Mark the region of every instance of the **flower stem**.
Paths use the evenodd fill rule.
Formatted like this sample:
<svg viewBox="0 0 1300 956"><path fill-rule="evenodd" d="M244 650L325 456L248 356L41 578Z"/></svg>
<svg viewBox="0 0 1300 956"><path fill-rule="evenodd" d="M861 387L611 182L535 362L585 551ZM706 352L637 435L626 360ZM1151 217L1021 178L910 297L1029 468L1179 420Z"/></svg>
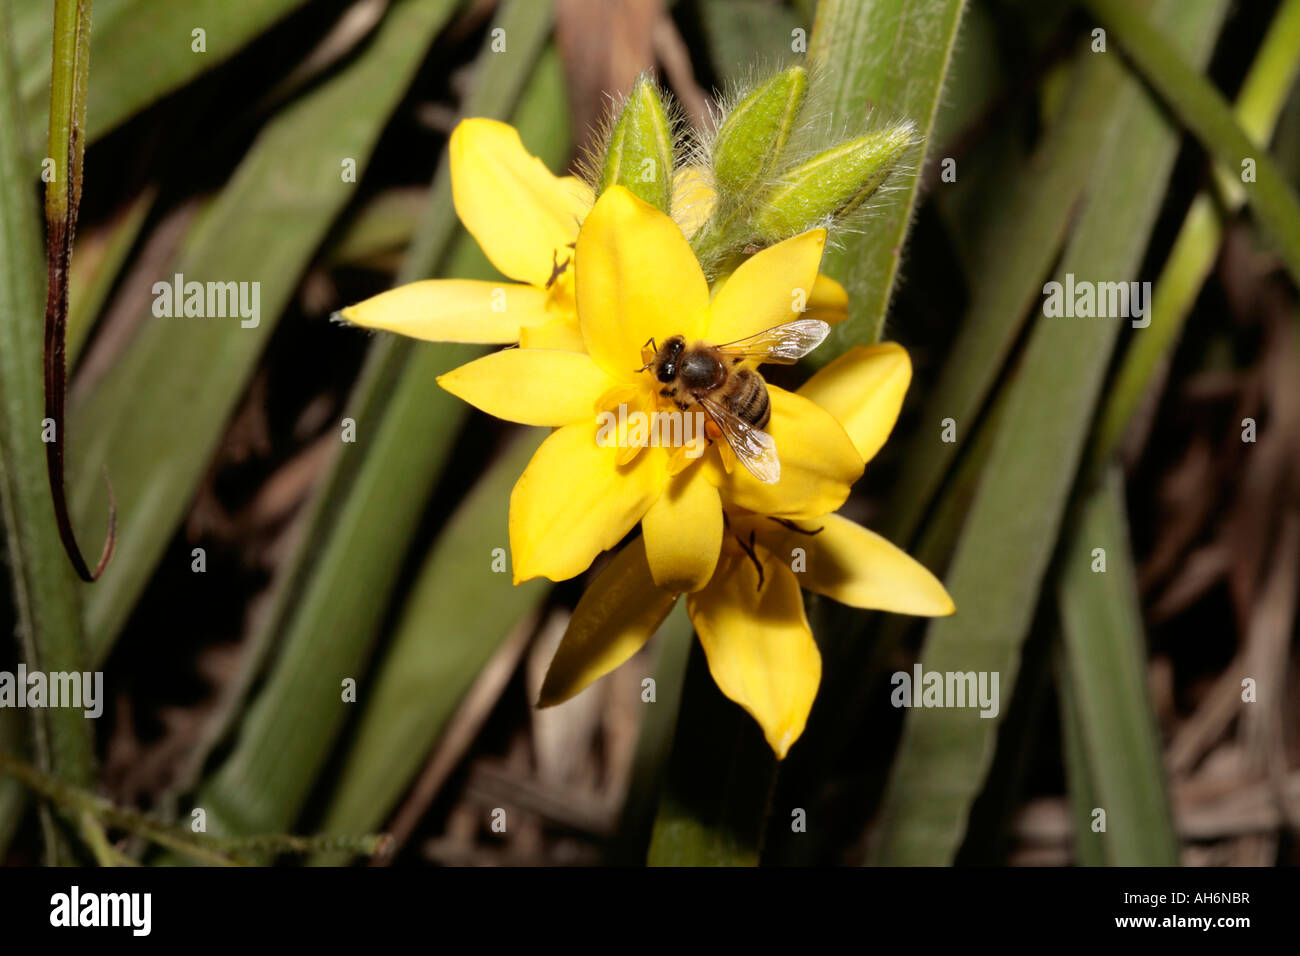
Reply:
<svg viewBox="0 0 1300 956"><path fill-rule="evenodd" d="M743 710L724 697L714 684L702 651L697 642L689 661L676 737L649 851L648 864L658 866L720 865L729 866L757 866L775 789L776 760L754 721Z"/></svg>
<svg viewBox="0 0 1300 956"><path fill-rule="evenodd" d="M135 865L111 844L105 831L109 827L126 831L202 863L221 866L249 865L241 854L262 852L304 854L319 851L334 851L373 856L384 851L388 843L387 835L305 837L288 834L268 834L245 838L223 839L192 832L182 827L155 819L138 811L120 807L81 788L73 786L36 768L8 752L0 751L0 772L13 776L47 801L56 805L79 822L82 838L101 865Z"/></svg>

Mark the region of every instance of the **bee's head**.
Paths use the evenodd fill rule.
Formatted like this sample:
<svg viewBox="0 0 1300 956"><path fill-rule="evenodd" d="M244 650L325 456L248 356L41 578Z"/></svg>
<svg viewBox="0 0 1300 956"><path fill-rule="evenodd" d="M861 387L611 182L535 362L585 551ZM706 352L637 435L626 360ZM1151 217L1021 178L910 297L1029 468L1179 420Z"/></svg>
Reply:
<svg viewBox="0 0 1300 956"><path fill-rule="evenodd" d="M679 335L675 335L666 340L657 353L654 363L656 377L661 383L668 384L674 381L678 373L678 360L685 347L685 339Z"/></svg>

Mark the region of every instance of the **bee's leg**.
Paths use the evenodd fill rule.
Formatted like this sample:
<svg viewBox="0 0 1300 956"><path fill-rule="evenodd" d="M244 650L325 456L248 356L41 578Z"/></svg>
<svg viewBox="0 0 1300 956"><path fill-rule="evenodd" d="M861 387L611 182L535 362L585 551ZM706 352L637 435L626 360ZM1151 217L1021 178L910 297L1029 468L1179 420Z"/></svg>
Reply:
<svg viewBox="0 0 1300 956"><path fill-rule="evenodd" d="M640 372L649 370L658 351L654 337L650 337L642 347L641 352L641 356L645 363L641 368L636 371Z"/></svg>

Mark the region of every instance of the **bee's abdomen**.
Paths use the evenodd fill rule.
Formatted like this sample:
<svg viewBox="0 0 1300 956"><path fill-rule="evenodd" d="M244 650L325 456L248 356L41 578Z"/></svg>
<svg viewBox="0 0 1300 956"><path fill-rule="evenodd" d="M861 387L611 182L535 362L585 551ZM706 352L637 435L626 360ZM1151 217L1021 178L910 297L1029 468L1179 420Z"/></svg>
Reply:
<svg viewBox="0 0 1300 956"><path fill-rule="evenodd" d="M770 399L764 381L761 376L749 369L742 369L734 373L737 380L736 387L732 393L731 410L741 419L760 429L767 427L771 417Z"/></svg>

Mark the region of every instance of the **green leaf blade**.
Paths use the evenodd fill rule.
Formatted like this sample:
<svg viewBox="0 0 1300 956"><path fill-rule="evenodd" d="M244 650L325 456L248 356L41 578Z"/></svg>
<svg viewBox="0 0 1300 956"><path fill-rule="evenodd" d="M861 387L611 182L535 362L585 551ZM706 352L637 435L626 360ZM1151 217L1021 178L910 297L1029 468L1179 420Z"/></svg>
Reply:
<svg viewBox="0 0 1300 956"><path fill-rule="evenodd" d="M346 411L358 423L359 441L336 459L313 501L302 540L277 584L275 606L253 641L260 648L279 638L283 649L240 729L240 745L204 784L202 800L217 805L218 821L233 831L248 833L287 827L298 813L340 727L337 695L314 698L309 719L316 730L286 749L280 744L279 720L294 707L308 668L318 667L318 637L325 627L335 636L328 650L335 669L360 670L376 637L421 514L441 472L468 407L436 385L437 376L479 354L478 348L416 342L395 337L376 339ZM497 21L511 37L510 56L482 54L482 70L464 108L472 115L505 116L523 92L516 117L525 145L554 168L567 157L571 146L562 114L563 94L558 59L552 49L537 57L550 31L550 10L524 1L504 6ZM445 161L436 175L426 214L417 228L400 281L422 278L434 270L458 230ZM445 266L447 274L488 279L494 274L468 234L462 231ZM426 751L413 739L403 749L422 759ZM411 435L428 436L412 449ZM507 505L504 495L497 503L503 516Z"/></svg>
<svg viewBox="0 0 1300 956"><path fill-rule="evenodd" d="M925 672L998 672L1004 713L1019 670L1021 647L1029 629L1067 505L1102 382L1119 329L1118 320L1048 319L1040 314L1010 389L982 478L945 581L959 610L929 626L920 659ZM990 767L997 739L998 718L984 719L967 709L910 709L881 810L879 840L871 857L881 865L942 865L952 863L965 833L970 809ZM1112 281L1133 275L1139 267L1178 145L1177 131L1139 83L1130 79L1106 131L1107 143L1093 175L1089 199L1059 269L1087 281ZM1162 25L1198 63L1207 57L1227 5L1219 0L1176 4L1156 3ZM1127 228L1118 236L1112 224L1122 216ZM1145 159L1139 167L1130 160L1135 153Z"/></svg>
<svg viewBox="0 0 1300 956"><path fill-rule="evenodd" d="M1124 508L1122 475L1112 467L1099 488L1084 502L1077 530L1070 538L1057 591L1066 658L1060 679L1071 684L1068 697L1078 721L1078 731L1088 772L1087 796L1097 802L1087 807L1075 806L1075 819L1089 818L1088 828L1076 827L1076 843L1100 842L1110 866L1177 866L1179 847L1163 771L1161 750L1147 679L1145 640ZM1095 807L1106 811L1105 832L1093 832L1090 818ZM1096 571L1097 549L1101 549L1104 571Z"/></svg>
<svg viewBox="0 0 1300 956"><path fill-rule="evenodd" d="M86 671L78 596L72 568L62 548L50 500L43 433L41 247L39 217L31 188L39 167L30 164L17 135L0 137L0 308L0 493L9 581L12 586L22 658L30 668L51 671ZM92 778L94 759L88 724L79 710L50 708L31 711L38 765L84 784ZM17 129L21 114L7 28L0 35L0 130ZM22 803L8 779L0 782L7 795L1 801L10 815L17 813ZM58 841L47 841L54 862L60 861ZM0 834L11 830L15 820L0 821ZM0 26L6 22L7 8L0 8ZM7 728L6 736L13 734L16 721Z"/></svg>
<svg viewBox="0 0 1300 956"><path fill-rule="evenodd" d="M292 11L304 5L307 0L188 0L181 4L153 0L97 0L90 54L96 65L96 80L89 91L87 141L94 141L173 90L224 61ZM51 78L48 54L51 38L47 4L32 3L20 11L16 30L21 42L22 99L27 108L28 133L33 143L40 141L43 125L37 119L42 99L47 95ZM196 52L194 30L203 30L203 52Z"/></svg>
<svg viewBox="0 0 1300 956"><path fill-rule="evenodd" d="M73 411L74 436L83 439L74 464L74 513L86 523L100 514L97 462L107 461L118 492L122 527L115 559L87 598L87 627L92 655L98 661L106 654L181 517L225 424L303 271L333 221L356 189L341 176L341 162L351 158L363 169L391 110L396 106L430 42L452 11L452 0L398 0L359 60L282 113L263 131L207 215L200 220L173 270L189 282L257 282L260 315L255 319L231 318L146 317L143 330L100 386Z"/></svg>
<svg viewBox="0 0 1300 956"><path fill-rule="evenodd" d="M963 0L940 0L922 5L899 0L823 0L818 7L808 54L815 69L808 99L833 116L859 122L871 111L889 121L910 119L925 140L930 136L964 7ZM913 169L897 172L890 181L898 187L892 202L867 218L862 232L845 238L842 248L828 251L821 269L843 283L850 294L850 317L833 331L830 343L817 350L814 360L825 363L851 346L879 340L899 266L901 252L916 200L920 159Z"/></svg>
<svg viewBox="0 0 1300 956"><path fill-rule="evenodd" d="M1270 237L1293 279L1300 284L1300 200L1266 150L1253 143L1215 87L1186 63L1176 48L1125 0L1085 0L1089 8L1112 29L1138 69L1174 111L1179 121L1191 131L1227 174L1240 177L1244 160L1254 160L1257 179L1245 187L1246 200L1264 232Z"/></svg>

